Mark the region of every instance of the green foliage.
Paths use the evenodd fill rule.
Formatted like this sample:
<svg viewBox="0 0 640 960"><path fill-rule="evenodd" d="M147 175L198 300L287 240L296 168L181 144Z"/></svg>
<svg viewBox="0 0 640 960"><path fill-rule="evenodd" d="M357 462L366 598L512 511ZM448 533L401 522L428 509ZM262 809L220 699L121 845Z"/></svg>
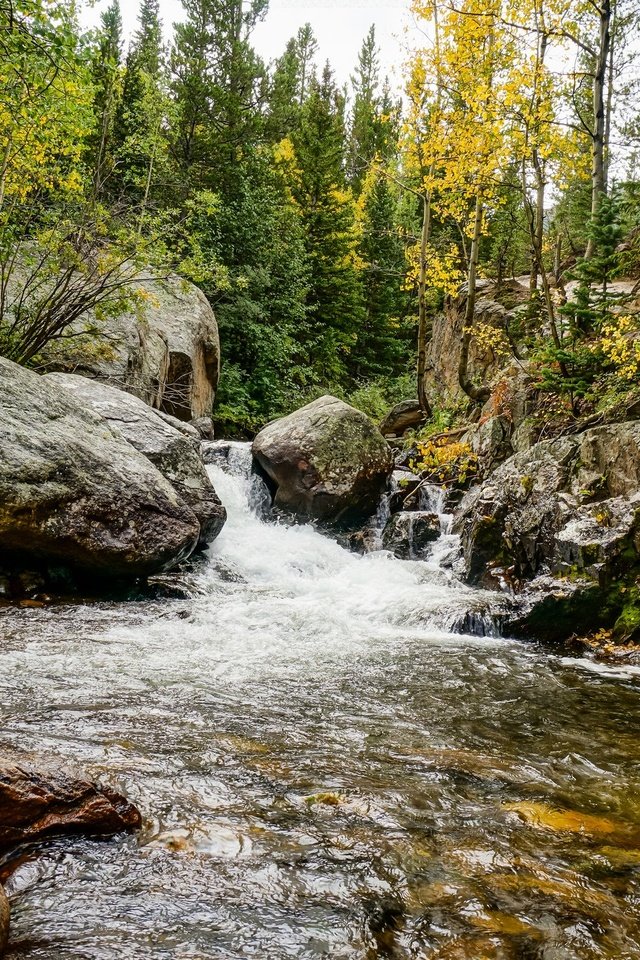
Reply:
<svg viewBox="0 0 640 960"><path fill-rule="evenodd" d="M391 407L410 396L415 388L415 378L413 373L404 373L394 378L388 377L383 377L361 383L352 391L345 396L346 401L366 414L375 421L380 421L385 417Z"/></svg>

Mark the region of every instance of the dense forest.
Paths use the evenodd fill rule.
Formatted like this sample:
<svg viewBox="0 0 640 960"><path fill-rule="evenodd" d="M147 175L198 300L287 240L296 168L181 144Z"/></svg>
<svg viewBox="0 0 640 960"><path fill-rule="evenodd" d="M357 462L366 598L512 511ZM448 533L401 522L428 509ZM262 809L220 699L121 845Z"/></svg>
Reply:
<svg viewBox="0 0 640 960"><path fill-rule="evenodd" d="M184 16L166 44L157 0L142 0L135 36L126 44L117 0L102 11L98 28L82 32L74 0L3 0L0 9L0 354L36 368L82 362L83 355L109 350L99 331L116 311L145 309L139 282L143 270L177 273L201 286L217 312L224 362L214 418L226 433L246 433L323 392L330 392L379 417L391 403L418 394L425 412L442 410L450 400L425 390L425 365L433 318L464 283L468 292L458 380L471 401L485 401L490 391L466 370L473 340L528 362L543 387L574 417L606 404L627 403L640 369L636 315L624 307L633 285L612 284L616 278L637 278L640 259L640 201L637 39L640 11L631 0L464 0L457 4L413 2L423 48L406 51L403 91L396 91L381 74L374 28L365 36L349 86L339 86L308 25L289 40L277 61L266 65L252 47L252 30L267 11L267 0L184 0ZM514 328L500 331L473 322L476 293L480 279L491 277L508 298L509 280L525 276L530 296Z"/></svg>

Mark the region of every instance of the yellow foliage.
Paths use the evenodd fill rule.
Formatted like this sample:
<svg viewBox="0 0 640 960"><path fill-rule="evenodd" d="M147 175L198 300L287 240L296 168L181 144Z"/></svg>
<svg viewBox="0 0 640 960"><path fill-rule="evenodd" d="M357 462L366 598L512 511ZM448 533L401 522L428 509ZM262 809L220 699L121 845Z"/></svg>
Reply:
<svg viewBox="0 0 640 960"><path fill-rule="evenodd" d="M598 345L605 357L614 368L616 375L624 381L635 382L640 372L640 341L637 336L638 330L638 319L628 315L616 315L610 314L602 327Z"/></svg>
<svg viewBox="0 0 640 960"><path fill-rule="evenodd" d="M418 460L411 462L412 468L427 475L432 480L439 483L458 482L463 484L477 472L477 458L468 444L461 442L449 442L445 437L417 443Z"/></svg>

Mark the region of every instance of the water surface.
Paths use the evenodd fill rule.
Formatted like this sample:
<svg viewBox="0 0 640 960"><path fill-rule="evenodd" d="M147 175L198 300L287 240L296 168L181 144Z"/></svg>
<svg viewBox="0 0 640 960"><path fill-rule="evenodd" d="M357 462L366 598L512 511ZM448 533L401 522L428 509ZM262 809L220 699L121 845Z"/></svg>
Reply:
<svg viewBox="0 0 640 960"><path fill-rule="evenodd" d="M452 632L470 609L481 609L486 599L461 586L443 565L442 545L429 562L404 562L380 553L358 558L310 528L261 522L249 508L250 480L211 468L217 486L231 519L190 585L190 598L1 611L1 747L8 755L83 771L125 791L146 816L142 835L106 841L54 840L20 865L7 885L13 901L12 960L169 960L438 958L473 960L622 960L640 957L640 703L637 672L556 657L531 645Z"/></svg>

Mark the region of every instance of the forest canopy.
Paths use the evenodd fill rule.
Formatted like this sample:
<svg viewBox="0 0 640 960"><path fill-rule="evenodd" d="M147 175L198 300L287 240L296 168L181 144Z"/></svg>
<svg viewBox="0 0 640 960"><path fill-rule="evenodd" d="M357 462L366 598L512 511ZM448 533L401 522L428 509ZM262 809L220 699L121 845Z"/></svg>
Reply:
<svg viewBox="0 0 640 960"><path fill-rule="evenodd" d="M627 305L640 270L640 123L638 69L640 8L636 0L468 0L413 4L423 46L402 53L403 90L396 90L382 74L374 28L366 35L348 85L339 85L308 24L283 43L281 56L266 64L251 44L254 27L267 13L266 0L183 0L184 18L166 35L156 0L142 0L135 35L125 44L118 0L103 8L97 28L80 30L75 0L0 0L0 354L39 368L71 351L99 349L99 325L116 311L144 308L138 282L143 269L176 273L200 285L217 312L224 362L215 416L224 431L245 434L321 393L332 392L379 417L391 403L418 395L426 412L448 400L430 395L425 383L428 345L434 318L461 288L467 295L458 382L471 403L486 401L490 387L468 375L468 354L474 338L530 364L543 386L576 414L611 393L624 395L635 388L640 368L638 317ZM478 281L487 278L506 291L517 276L529 291L516 329L498 332L474 325Z"/></svg>

